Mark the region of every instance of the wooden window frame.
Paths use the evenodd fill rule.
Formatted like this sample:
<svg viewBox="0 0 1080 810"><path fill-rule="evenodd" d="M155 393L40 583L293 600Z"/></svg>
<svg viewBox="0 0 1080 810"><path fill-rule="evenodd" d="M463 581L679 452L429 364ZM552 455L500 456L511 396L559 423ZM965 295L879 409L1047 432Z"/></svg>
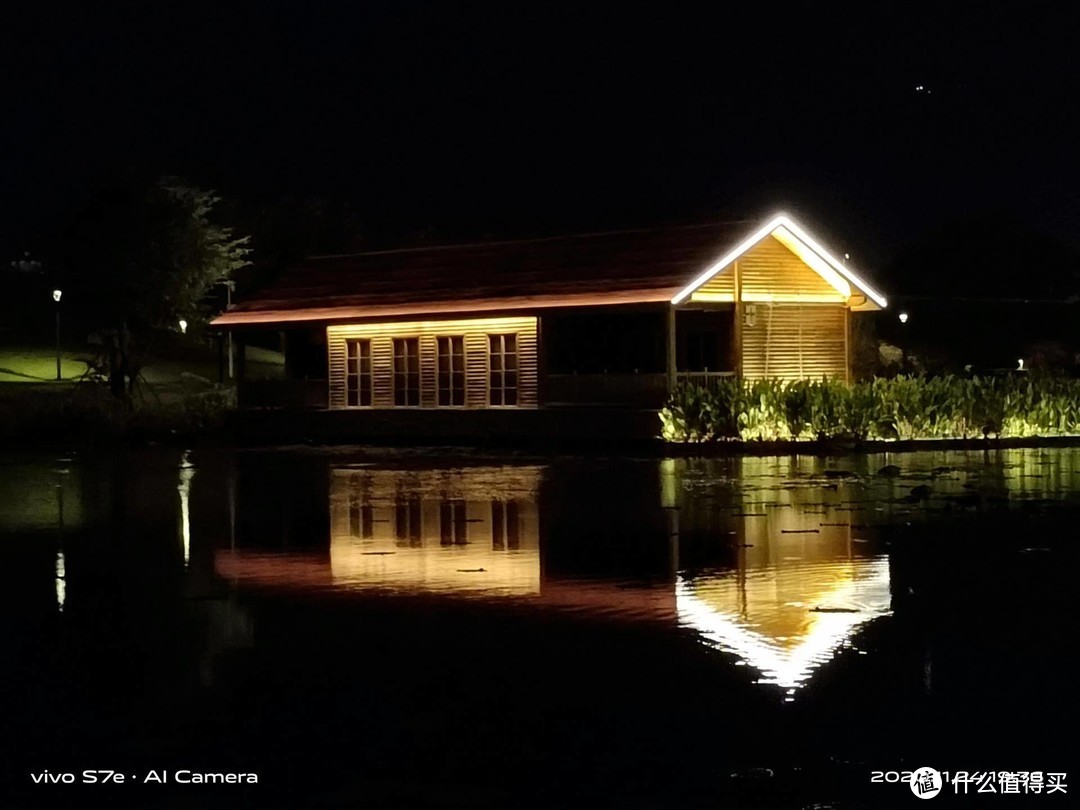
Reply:
<svg viewBox="0 0 1080 810"><path fill-rule="evenodd" d="M345 385L345 403L347 408L374 408L374 386L372 341L368 338L350 338L345 340L346 348Z"/></svg>
<svg viewBox="0 0 1080 810"><path fill-rule="evenodd" d="M464 335L445 335L436 337L436 406L440 408L465 408L468 401L468 383L466 343ZM460 367L455 369L455 361L460 362ZM450 351L444 353L444 346ZM444 359L447 367L444 371ZM447 383L444 387L444 375Z"/></svg>
<svg viewBox="0 0 1080 810"><path fill-rule="evenodd" d="M421 341L419 336L394 336L392 340L392 363L391 386L394 408L420 408L423 400L423 387L421 353ZM405 385L400 390L404 395L404 402L398 402L399 387L398 383L401 378L405 378ZM404 371L399 371L398 364L399 359L404 359L406 367ZM415 402L409 402L409 393L415 390ZM410 358L415 360L415 369L409 367ZM411 355L408 350L410 345L416 348ZM415 378L415 387L409 384ZM403 347L403 351L399 355L399 346Z"/></svg>
<svg viewBox="0 0 1080 810"><path fill-rule="evenodd" d="M394 504L394 532L395 544L399 547L407 547L418 548L423 546L423 511L422 502L417 498L398 498Z"/></svg>
<svg viewBox="0 0 1080 810"><path fill-rule="evenodd" d="M520 374L518 333L491 333L487 334L488 344L488 375L488 407L511 408L520 407ZM509 374L513 374L512 383L508 383ZM513 402L508 402L507 398L512 398Z"/></svg>
<svg viewBox="0 0 1080 810"><path fill-rule="evenodd" d="M520 509L517 500L502 500L492 499L491 506L492 551L516 551L520 549L520 540L519 519Z"/></svg>
<svg viewBox="0 0 1080 810"><path fill-rule="evenodd" d="M468 504L465 500L445 498L439 502L439 513L440 545L444 547L468 545Z"/></svg>

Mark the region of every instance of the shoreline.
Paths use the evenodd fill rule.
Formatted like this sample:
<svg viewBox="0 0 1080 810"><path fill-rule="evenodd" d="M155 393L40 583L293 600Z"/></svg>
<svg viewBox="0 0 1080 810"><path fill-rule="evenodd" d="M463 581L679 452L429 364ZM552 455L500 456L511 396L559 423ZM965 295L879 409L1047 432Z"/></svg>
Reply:
<svg viewBox="0 0 1080 810"><path fill-rule="evenodd" d="M993 438L957 438L847 441L843 440L763 441L723 440L687 443L667 442L661 439L574 438L540 439L536 437L400 436L329 436L317 438L289 432L251 437L225 427L202 430L129 430L90 436L58 431L48 435L37 433L4 436L3 452L102 451L148 449L153 447L222 450L302 450L318 452L371 452L382 456L397 452L409 456L444 453L453 456L483 455L528 458L584 455L650 458L679 458L799 456L835 457L930 451L994 451L1011 449L1080 447L1080 436L1045 436Z"/></svg>

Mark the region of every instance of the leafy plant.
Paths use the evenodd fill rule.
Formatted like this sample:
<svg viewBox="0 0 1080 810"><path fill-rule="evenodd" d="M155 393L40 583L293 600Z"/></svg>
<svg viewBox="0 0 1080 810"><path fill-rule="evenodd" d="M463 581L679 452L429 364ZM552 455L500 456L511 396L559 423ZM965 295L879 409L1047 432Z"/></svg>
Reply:
<svg viewBox="0 0 1080 810"><path fill-rule="evenodd" d="M1008 377L967 377L947 376L900 376L850 384L830 379L783 382L776 380L740 381L728 378L707 388L696 385L679 385L661 412L662 435L667 441L679 442L737 438L744 440L798 440L808 433L818 439L906 439L1075 435L1080 433L1080 379L1039 375L1019 375Z"/></svg>

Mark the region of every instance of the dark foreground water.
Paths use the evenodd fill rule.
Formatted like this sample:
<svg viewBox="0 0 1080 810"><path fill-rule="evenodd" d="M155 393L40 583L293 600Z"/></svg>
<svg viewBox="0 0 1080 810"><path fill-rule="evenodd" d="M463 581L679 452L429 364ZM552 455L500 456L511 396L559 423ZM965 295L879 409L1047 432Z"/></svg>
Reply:
<svg viewBox="0 0 1080 810"><path fill-rule="evenodd" d="M0 464L0 571L3 575L0 807L354 807L358 806L879 807L918 803L906 784L873 783L922 766L994 775L999 792L1013 772L1069 773L1073 751L1076 542L1080 514L1080 449L696 460L456 458L448 454L294 451L156 452L98 457L5 457ZM987 795L985 778L961 801L947 785L938 804L1064 806L1068 794ZM256 785L175 784L178 773L257 773ZM84 770L123 773L125 784L84 784ZM37 784L44 771L73 775L76 784Z"/></svg>

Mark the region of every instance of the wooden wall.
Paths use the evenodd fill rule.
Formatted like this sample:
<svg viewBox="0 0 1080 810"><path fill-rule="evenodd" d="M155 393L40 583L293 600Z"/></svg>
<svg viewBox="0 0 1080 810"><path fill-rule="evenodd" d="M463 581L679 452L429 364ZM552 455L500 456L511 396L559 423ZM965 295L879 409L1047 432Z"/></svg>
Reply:
<svg viewBox="0 0 1080 810"><path fill-rule="evenodd" d="M836 303L846 303L846 296L834 287L773 236L769 236L738 258L739 283L742 291L742 300L747 302L758 301ZM703 285L691 295L691 301L734 301L735 274L733 266L724 270Z"/></svg>
<svg viewBox="0 0 1080 810"><path fill-rule="evenodd" d="M537 404L537 322L535 317L500 317L478 319L336 325L327 327L329 374L329 404L332 409L346 409L346 341L350 339L371 339L372 347L374 408L393 408L393 339L418 337L420 350L421 408L437 408L437 337L464 337L466 360L465 408L488 408L489 355L488 334L515 334L517 338L518 362L518 408L535 408Z"/></svg>
<svg viewBox="0 0 1080 810"><path fill-rule="evenodd" d="M742 370L746 379L777 378L790 380L803 378L818 379L824 376L844 380L848 379L848 350L847 341L848 309L842 304L758 304L746 304L748 311L744 314Z"/></svg>
<svg viewBox="0 0 1080 810"><path fill-rule="evenodd" d="M789 380L827 377L847 380L849 372L847 295L836 288L777 239L770 235L691 295L691 302L718 303L735 300L737 291L741 294L735 328L741 331L741 340L736 336L736 345L741 347L741 373L745 379L777 378Z"/></svg>

